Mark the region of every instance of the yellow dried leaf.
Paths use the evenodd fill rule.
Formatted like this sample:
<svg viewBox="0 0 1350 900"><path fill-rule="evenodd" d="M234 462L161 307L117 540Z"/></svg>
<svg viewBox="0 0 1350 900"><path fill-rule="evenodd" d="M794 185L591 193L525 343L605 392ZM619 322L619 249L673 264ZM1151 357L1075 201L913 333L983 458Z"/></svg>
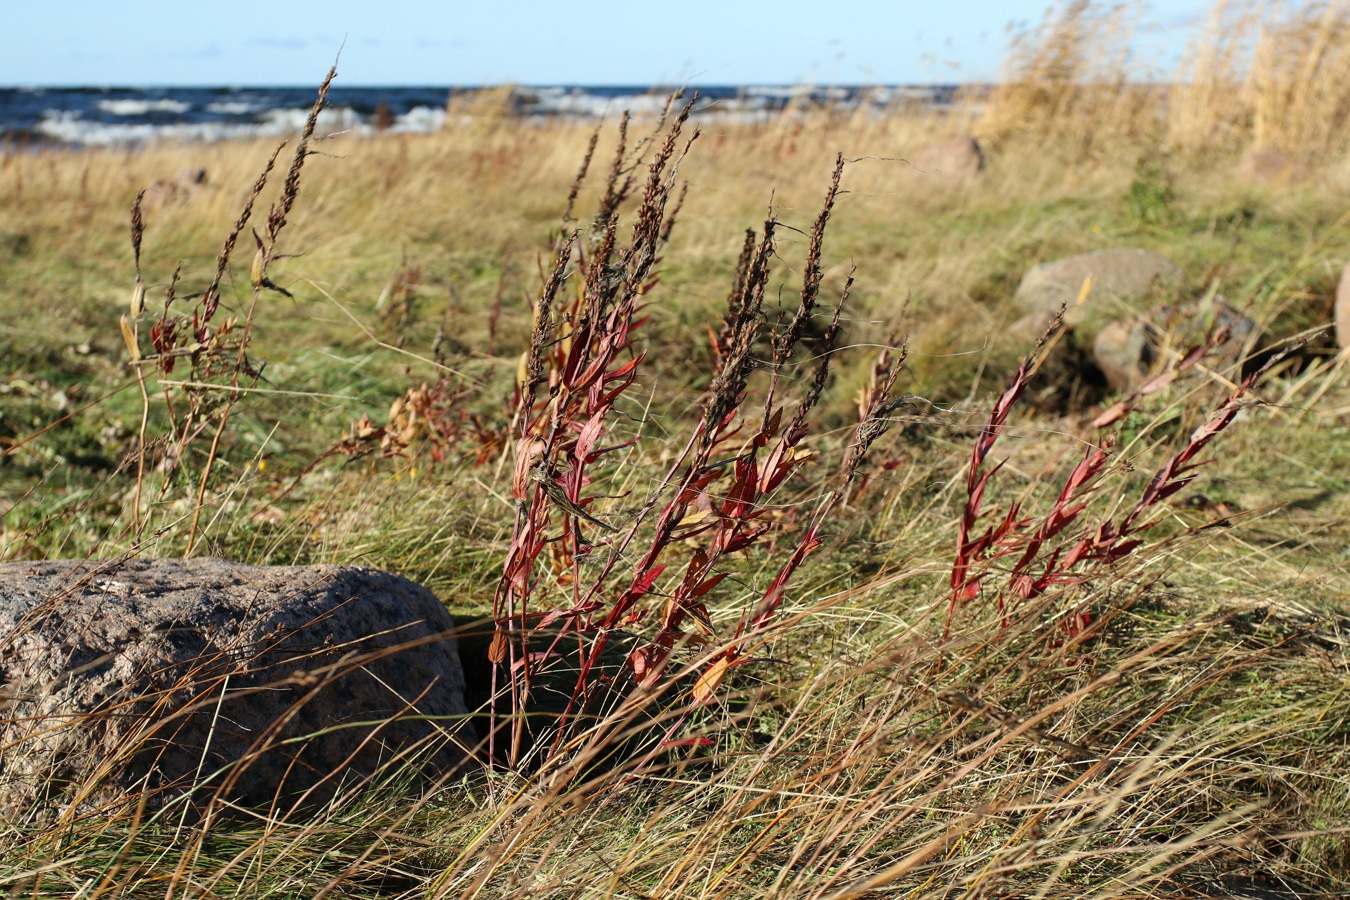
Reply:
<svg viewBox="0 0 1350 900"><path fill-rule="evenodd" d="M265 280L265 275L266 259L261 245L256 253L252 263L250 279L252 286L256 289L262 287Z"/></svg>
<svg viewBox="0 0 1350 900"><path fill-rule="evenodd" d="M700 675L692 690L692 697L697 702L702 702L712 696L724 678L731 665L731 659L722 656Z"/></svg>
<svg viewBox="0 0 1350 900"><path fill-rule="evenodd" d="M132 318L138 318L143 313L145 306L146 287L142 279L138 275L133 291L130 303L130 310Z"/></svg>
<svg viewBox="0 0 1350 900"><path fill-rule="evenodd" d="M522 353L519 359L516 375L516 382L517 386L524 387L528 381L528 366L529 354L527 350L526 352Z"/></svg>
<svg viewBox="0 0 1350 900"><path fill-rule="evenodd" d="M370 437L374 434L376 429L366 413L363 413L360 419L353 427L353 435L359 439L366 439Z"/></svg>
<svg viewBox="0 0 1350 900"><path fill-rule="evenodd" d="M571 327L567 323L560 326L562 332L560 337L557 341L557 344L560 349L561 354L565 357L570 354L573 334Z"/></svg>
<svg viewBox="0 0 1350 900"><path fill-rule="evenodd" d="M683 527L698 524L710 516L712 512L711 509L701 509L686 515L677 523L676 527Z"/></svg>
<svg viewBox="0 0 1350 900"><path fill-rule="evenodd" d="M125 344L128 350L130 357L133 362L141 360L141 356L136 335L126 313L122 313L119 322L119 327Z"/></svg>
<svg viewBox="0 0 1350 900"><path fill-rule="evenodd" d="M1082 306L1086 301L1092 289L1093 283L1093 277L1089 274L1084 280L1080 288L1080 290L1076 299L1075 306Z"/></svg>

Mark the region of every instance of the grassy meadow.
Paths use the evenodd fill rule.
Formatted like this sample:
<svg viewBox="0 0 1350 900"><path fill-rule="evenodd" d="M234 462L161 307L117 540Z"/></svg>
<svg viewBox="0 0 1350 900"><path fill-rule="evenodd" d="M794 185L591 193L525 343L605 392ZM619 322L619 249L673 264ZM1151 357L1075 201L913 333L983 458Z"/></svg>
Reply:
<svg viewBox="0 0 1350 900"><path fill-rule="evenodd" d="M1112 10L1080 1L1019 41L1004 82L941 111L898 104L884 115L809 106L746 122L695 109L689 121L543 121L513 117L503 94L456 100L447 129L435 135L298 136L281 149L264 142L0 151L0 551L5 559L209 555L255 564L352 563L386 568L428 585L459 616L534 629L546 610L590 652L611 631L648 642L623 705L520 750L508 709L493 764L429 791L370 784L305 817L176 819L141 806L26 811L0 823L0 889L16 897L1338 897L1350 889L1350 387L1330 322L1350 238L1350 16L1314 3L1267 17L1219 3L1170 90L1128 80ZM1185 300L1222 299L1258 323L1269 366L1186 352L1204 339L1166 331L1151 387L1122 397L1094 381L1065 331L1024 334L1012 294L1033 264L1116 246L1160 252L1186 272ZM987 165L976 178L952 180L910 164L928 145L964 133L980 139ZM1285 172L1261 179L1243 169L1251 152L1281 153ZM204 183L174 186L178 172L200 168Z"/></svg>

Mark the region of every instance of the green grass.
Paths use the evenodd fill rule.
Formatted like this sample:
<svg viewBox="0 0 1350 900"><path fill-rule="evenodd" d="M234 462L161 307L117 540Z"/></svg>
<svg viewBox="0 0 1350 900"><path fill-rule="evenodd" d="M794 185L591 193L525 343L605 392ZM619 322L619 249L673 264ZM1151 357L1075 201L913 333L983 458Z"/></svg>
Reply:
<svg viewBox="0 0 1350 900"><path fill-rule="evenodd" d="M0 888L24 896L1011 896L1158 897L1228 877L1334 896L1350 887L1350 670L1347 666L1350 392L1322 343L1314 372L1278 374L1208 454L1215 459L1187 490L1233 506L1230 525L1199 529L1212 514L1169 505L1144 550L1095 581L1061 588L1006 627L985 599L967 606L943 641L948 582L971 443L1025 347L1004 334L1020 274L1045 259L1117 245L1159 250L1184 267L1195 297L1208 277L1279 339L1325 322L1334 279L1350 250L1343 210L1344 166L1309 184L1274 189L1234 183L1233 166L1170 161L1139 191L1138 146L1084 161L1007 141L974 186L933 192L904 167L875 160L848 164L825 243L825 298L837 297L849 264L859 265L841 352L809 445L820 453L774 503L804 509L831 486L855 418L855 394L898 320L915 350L897 388L917 398L873 449L866 483L830 521L825 547L798 575L767 641L688 727L713 745L663 754L648 769L603 771L569 782L494 771L416 798L374 789L298 824L242 820L201 828L119 815L11 818L0 830ZM403 391L445 377L484 424L503 430L517 360L529 345L530 309L587 132L562 123L541 128L503 124L475 133L349 141L308 162L296 209L270 276L297 296L261 294L250 358L268 365L230 418L208 486L198 549L250 563L341 562L387 567L427 584L462 614L486 614L511 540L510 461L475 463L476 445L461 431L440 463L417 441L401 456L329 457L284 491L364 413L380 424ZM0 543L9 559L112 554L131 547L140 397L117 327L133 282L126 213L138 186L200 158L213 186L186 206L148 213L144 263L154 313L176 262L184 261L182 295L204 288L221 241L270 147L242 144L6 156L14 177L0 185L10 239L0 265L4 517ZM827 120L788 151L772 128L717 125L681 169L693 184L635 341L652 354L615 420L641 441L591 494L614 493L679 449L709 377L708 322L720 314L744 228L761 223L772 190L779 220L808 233L836 151L864 157L881 142L873 127ZM987 522L1014 503L1043 514L1080 456L1096 408L1018 408L992 459L1008 459L985 498ZM1228 390L1219 379L1197 374L1144 401L1123 432L1126 462L1093 496L1092 522L1125 508ZM207 448L199 441L174 472L146 472L142 554L182 554ZM753 590L765 588L794 537L788 529L779 548L747 550L708 610L717 627L730 627ZM768 305L791 307L808 238L783 229ZM414 317L399 327L376 306L406 260L421 269ZM247 230L234 260L221 315L245 316L249 303ZM1057 616L1080 605L1104 623L1092 640L1066 640ZM455 348L438 369L431 345L447 308ZM151 376L148 436L165 435L168 415ZM1067 759L1040 734L1087 746L1104 762ZM637 506L636 494L598 504L608 517ZM501 297L496 348L487 354L489 309ZM30 436L90 400L122 388L36 437Z"/></svg>

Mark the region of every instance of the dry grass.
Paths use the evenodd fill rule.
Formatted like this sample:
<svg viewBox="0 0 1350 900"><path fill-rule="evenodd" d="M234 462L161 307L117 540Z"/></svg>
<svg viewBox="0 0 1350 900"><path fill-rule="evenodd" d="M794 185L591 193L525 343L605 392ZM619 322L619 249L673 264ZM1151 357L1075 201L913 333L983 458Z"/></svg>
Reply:
<svg viewBox="0 0 1350 900"><path fill-rule="evenodd" d="M1324 160L1344 155L1350 136L1346 126L1347 100L1343 88L1350 60L1346 50L1350 11L1334 1L1295 4L1215 3L1206 26L1196 34L1189 63L1181 73L1183 83L1170 112L1168 127L1170 144L1190 153L1211 153L1239 147L1312 155Z"/></svg>
<svg viewBox="0 0 1350 900"><path fill-rule="evenodd" d="M1139 33L1140 7L1124 3L1066 0L1053 6L1041 26L1016 35L1003 79L988 95L986 113L976 130L996 146L1011 139L1031 140L1082 159L1100 157L1126 147L1178 153L1210 162L1249 150L1281 152L1326 160L1342 158L1348 149L1346 77L1349 12L1338 2L1268 3L1263 0L1218 0L1194 27L1181 66L1175 73L1161 72L1131 52Z"/></svg>

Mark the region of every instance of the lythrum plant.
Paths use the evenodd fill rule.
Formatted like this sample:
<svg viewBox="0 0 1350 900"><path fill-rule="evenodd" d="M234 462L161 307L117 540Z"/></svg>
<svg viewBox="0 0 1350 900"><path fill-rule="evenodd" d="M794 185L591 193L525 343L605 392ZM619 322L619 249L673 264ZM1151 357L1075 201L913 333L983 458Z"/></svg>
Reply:
<svg viewBox="0 0 1350 900"><path fill-rule="evenodd" d="M1252 400L1249 396L1261 376L1289 352L1273 355L1263 366L1242 377L1185 441L1184 445L1158 468L1135 502L1117 516L1108 515L1086 525L1079 525L1104 475L1119 463L1115 451L1118 435L1110 431L1089 443L1044 515L1023 518L1020 504L1012 502L1003 517L976 535L974 526L982 516L985 492L1003 463L985 466L988 457L1007 428L1012 411L1032 379L1049 338L1063 326L1062 308L1033 353L1024 358L991 410L972 447L965 482L966 497L957 528L956 552L951 568L945 634L950 635L957 612L978 599L986 582L998 582L990 593L1004 627L1034 601L1049 598L1055 587L1108 582L1119 574L1118 564L1142 548L1164 505L1190 484L1204 461L1198 457ZM1225 326L1179 356L1173 364L1098 416L1092 424L1104 430L1118 424L1141 398L1160 391L1203 360L1206 354L1229 339ZM1092 623L1092 615L1081 607L1054 610L1068 638L1079 637ZM1160 539L1152 554L1160 552L1166 540Z"/></svg>
<svg viewBox="0 0 1350 900"><path fill-rule="evenodd" d="M773 495L812 455L806 443L811 415L825 388L851 275L833 308L807 387L790 410L779 397L794 352L817 313L823 282L821 250L845 163L837 159L821 211L811 228L796 309L775 322L764 345L765 304L778 222L769 217L760 234L748 233L720 329L713 339L714 369L693 428L653 482L621 481L626 468L611 463L619 453L644 460L643 434L617 439L621 404L641 373L646 354L632 343L655 287L658 255L674 224L678 167L699 133L683 138L692 102L675 115L646 167L646 180L627 230L618 215L634 182L624 127L596 216L587 230L563 231L535 310L535 328L515 393L514 533L494 600L495 631L488 654L494 669L491 755L514 765L522 761L534 682L574 645L572 690L535 762L561 764L604 745L605 727L593 727L598 707L626 693L640 703L670 681L672 653L683 646L704 648L681 672L691 677L676 696L663 733L664 745L704 739L676 736L689 713L714 696L732 669L752 659L799 565L820 546L822 526L854 477L870 445L886 428L889 397L904 356L890 362L849 445L840 480L803 516L774 515ZM771 531L795 528L788 552L767 585L750 591L726 625L711 612L719 587ZM637 508L604 507L594 485L603 480ZM616 638L624 640L621 673L601 665ZM762 376L757 403L748 403L755 376Z"/></svg>

